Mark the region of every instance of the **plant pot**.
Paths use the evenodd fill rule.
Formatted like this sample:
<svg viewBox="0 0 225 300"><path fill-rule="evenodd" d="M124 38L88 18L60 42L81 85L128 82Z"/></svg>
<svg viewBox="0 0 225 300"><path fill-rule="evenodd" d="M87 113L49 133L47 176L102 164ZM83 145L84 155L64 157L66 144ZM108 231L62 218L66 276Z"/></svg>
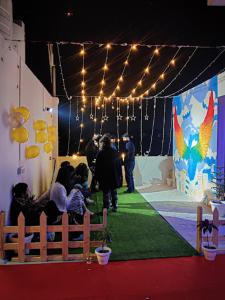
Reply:
<svg viewBox="0 0 225 300"><path fill-rule="evenodd" d="M203 247L202 247L205 259L210 261L214 261L216 257L217 252L217 248L214 246L210 246L210 248L207 247L209 246L203 245Z"/></svg>
<svg viewBox="0 0 225 300"><path fill-rule="evenodd" d="M106 246L102 247L104 248L100 247L96 248L95 251L96 257L97 255L98 263L101 265L106 265L108 263L111 252L112 252L110 248ZM102 250L106 252L101 252Z"/></svg>

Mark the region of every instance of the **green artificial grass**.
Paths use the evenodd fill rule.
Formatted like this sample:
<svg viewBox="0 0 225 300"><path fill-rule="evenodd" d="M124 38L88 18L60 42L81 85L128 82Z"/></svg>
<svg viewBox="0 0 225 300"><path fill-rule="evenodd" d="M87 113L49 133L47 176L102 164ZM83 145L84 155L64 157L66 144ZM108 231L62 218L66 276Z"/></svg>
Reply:
<svg viewBox="0 0 225 300"><path fill-rule="evenodd" d="M149 205L141 195L137 192L130 194L124 194L124 187L117 191L119 197L118 204L118 209L116 213L111 211L108 214L108 227L111 232L113 241L109 246L112 248L112 254L109 260L124 260L168 257L191 256L198 254L193 247L190 245L165 221L153 207ZM96 204L90 206L90 209L97 213L102 210L102 193L100 192L95 195ZM92 221L94 223L102 222L102 217L95 215Z"/></svg>

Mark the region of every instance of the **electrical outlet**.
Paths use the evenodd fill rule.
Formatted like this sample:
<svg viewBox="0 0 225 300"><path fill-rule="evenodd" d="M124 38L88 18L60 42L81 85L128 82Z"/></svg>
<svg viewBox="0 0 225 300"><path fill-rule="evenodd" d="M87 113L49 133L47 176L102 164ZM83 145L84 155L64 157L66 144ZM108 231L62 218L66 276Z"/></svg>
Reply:
<svg viewBox="0 0 225 300"><path fill-rule="evenodd" d="M22 166L21 166L17 168L17 175L19 175L24 174L25 170L26 169Z"/></svg>

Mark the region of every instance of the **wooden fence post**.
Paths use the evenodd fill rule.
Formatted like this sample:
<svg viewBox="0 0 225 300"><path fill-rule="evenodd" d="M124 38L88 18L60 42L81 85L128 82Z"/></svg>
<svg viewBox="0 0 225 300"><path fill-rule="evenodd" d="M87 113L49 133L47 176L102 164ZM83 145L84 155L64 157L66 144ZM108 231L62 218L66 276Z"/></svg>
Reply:
<svg viewBox="0 0 225 300"><path fill-rule="evenodd" d="M199 253L201 252L202 244L202 231L200 227L198 226L202 220L202 212L203 210L201 206L198 206L197 209L197 219L196 232L197 230L196 239L196 249Z"/></svg>
<svg viewBox="0 0 225 300"><path fill-rule="evenodd" d="M68 228L69 230L68 223L68 214L65 212L64 211L62 218L62 242L63 246L62 251L63 260L68 260L68 239L69 233Z"/></svg>
<svg viewBox="0 0 225 300"><path fill-rule="evenodd" d="M18 258L20 262L24 262L25 258L25 220L24 216L21 211L20 215L19 213L18 222Z"/></svg>
<svg viewBox="0 0 225 300"><path fill-rule="evenodd" d="M83 240L83 255L84 259L88 259L90 255L90 214L87 210L84 215L84 223Z"/></svg>
<svg viewBox="0 0 225 300"><path fill-rule="evenodd" d="M0 260L3 260L4 258L4 244L5 238L4 233L5 217L5 213L1 211L0 214Z"/></svg>
<svg viewBox="0 0 225 300"><path fill-rule="evenodd" d="M43 261L47 261L47 218L44 212L42 212L40 218L40 260Z"/></svg>
<svg viewBox="0 0 225 300"><path fill-rule="evenodd" d="M214 225L218 228L218 229L217 231L214 227L213 229L212 234L212 241L215 246L218 247L218 237L219 231L218 233L219 229L219 217L218 209L216 207L213 213L213 221L212 221Z"/></svg>

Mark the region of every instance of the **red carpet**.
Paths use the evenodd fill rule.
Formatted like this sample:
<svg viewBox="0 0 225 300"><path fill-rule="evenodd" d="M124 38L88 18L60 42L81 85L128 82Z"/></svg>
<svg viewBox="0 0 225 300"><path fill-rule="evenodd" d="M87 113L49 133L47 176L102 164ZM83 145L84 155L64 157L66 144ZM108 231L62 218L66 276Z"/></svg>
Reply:
<svg viewBox="0 0 225 300"><path fill-rule="evenodd" d="M225 256L221 255L217 257L215 262L208 262L202 257L193 257L162 259L155 259L119 262L111 262L106 266L101 266L96 263L89 264L83 263L51 263L35 265L13 265L0 266L0 299L5 300L34 300L38 299L47 300L71 300L75 299L112 300L118 299L125 300L141 299L162 300L209 300L221 298L225 299L224 281L225 277Z"/></svg>

